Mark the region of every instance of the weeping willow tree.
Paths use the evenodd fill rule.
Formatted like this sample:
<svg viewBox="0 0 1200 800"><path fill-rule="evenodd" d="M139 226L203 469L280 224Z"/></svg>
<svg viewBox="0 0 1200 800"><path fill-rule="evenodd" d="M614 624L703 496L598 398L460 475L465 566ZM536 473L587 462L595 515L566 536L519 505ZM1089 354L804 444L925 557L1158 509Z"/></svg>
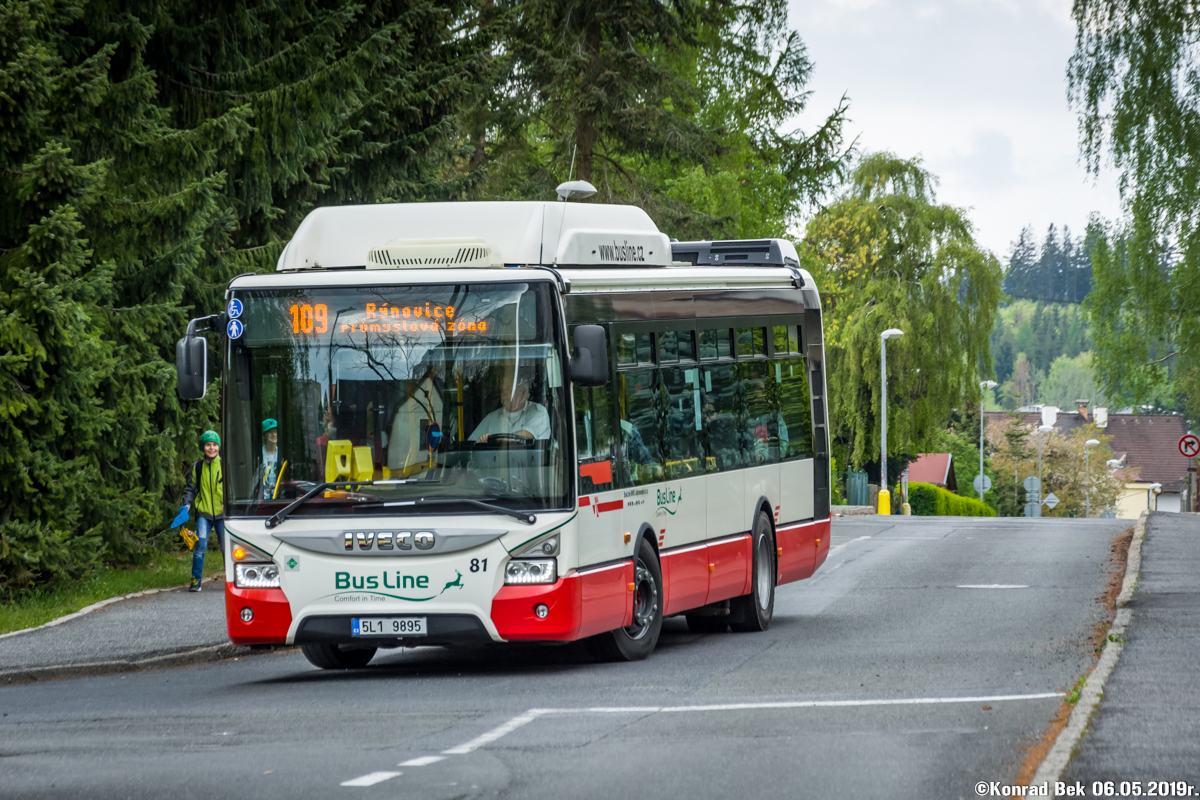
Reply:
<svg viewBox="0 0 1200 800"><path fill-rule="evenodd" d="M1094 288L1085 304L1094 331L1096 368L1109 396L1129 403L1180 406L1194 418L1200 416L1200 209L1200 50L1200 11L1192 1L1143 2L1139 0L1075 0L1073 13L1077 26L1076 48L1068 69L1070 99L1080 115L1081 149L1090 170L1097 174L1108 157L1118 171L1126 219L1111 226L1094 219L1091 227Z"/></svg>
<svg viewBox="0 0 1200 800"><path fill-rule="evenodd" d="M851 464L857 466L877 460L880 449L880 333L898 327L905 335L888 341L888 452L913 455L930 447L952 411L978 402L978 382L987 376L991 363L989 336L997 313L1002 272L998 259L975 243L972 227L961 209L935 203L935 178L915 160L902 160L886 152L865 157L853 172L847 191L810 221L802 248L804 260L821 289L824 312L832 433L846 444Z"/></svg>

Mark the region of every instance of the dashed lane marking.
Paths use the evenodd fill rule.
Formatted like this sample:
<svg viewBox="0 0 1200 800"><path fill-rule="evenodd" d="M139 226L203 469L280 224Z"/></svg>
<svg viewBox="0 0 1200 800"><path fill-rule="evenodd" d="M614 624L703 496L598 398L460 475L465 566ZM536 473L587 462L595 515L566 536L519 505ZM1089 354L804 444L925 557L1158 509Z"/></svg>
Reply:
<svg viewBox="0 0 1200 800"><path fill-rule="evenodd" d="M341 783L340 785L346 787L369 787L398 776L402 774L401 772L385 771L375 772L350 780Z"/></svg>
<svg viewBox="0 0 1200 800"><path fill-rule="evenodd" d="M467 754L506 735L548 712L547 710L533 709L508 721L502 725L467 742L456 747L443 751L443 755L450 755Z"/></svg>
<svg viewBox="0 0 1200 800"><path fill-rule="evenodd" d="M425 766L444 760L444 756L432 755L434 756L424 756L408 760L399 764L398 766L405 767Z"/></svg>
<svg viewBox="0 0 1200 800"><path fill-rule="evenodd" d="M1029 585L1009 584L981 584L977 585L959 585L955 588L966 589L1020 589L1029 588Z"/></svg>

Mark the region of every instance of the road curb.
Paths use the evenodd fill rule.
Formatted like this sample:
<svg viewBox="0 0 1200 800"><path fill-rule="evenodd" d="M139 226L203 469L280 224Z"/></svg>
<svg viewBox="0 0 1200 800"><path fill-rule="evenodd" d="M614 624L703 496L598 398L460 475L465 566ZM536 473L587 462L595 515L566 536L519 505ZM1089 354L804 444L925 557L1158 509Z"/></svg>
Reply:
<svg viewBox="0 0 1200 800"><path fill-rule="evenodd" d="M87 606L77 611L52 620L41 625L0 634L0 640L60 625L91 613L118 602L161 593L176 591L189 588L189 584L176 585L178 586L154 588L107 599ZM223 576L215 576L202 582L215 582L219 578L223 580Z"/></svg>
<svg viewBox="0 0 1200 800"><path fill-rule="evenodd" d="M1107 634L1099 660L1085 679L1079 698L1068 719L1067 725L1062 730L1031 780L1030 785L1052 784L1058 781L1082 738L1101 699L1105 682L1115 666L1125 643L1124 634L1132 618L1132 609L1126 607L1136 590L1141 560L1140 552L1145 535L1145 526L1149 512L1143 511L1135 525L1127 556L1127 563L1121 591L1116 600L1116 613Z"/></svg>
<svg viewBox="0 0 1200 800"><path fill-rule="evenodd" d="M103 675L152 669L191 665L233 657L249 655L255 652L248 647L229 644L220 644L142 659L127 659L69 665L57 665L0 671L0 685L7 685Z"/></svg>

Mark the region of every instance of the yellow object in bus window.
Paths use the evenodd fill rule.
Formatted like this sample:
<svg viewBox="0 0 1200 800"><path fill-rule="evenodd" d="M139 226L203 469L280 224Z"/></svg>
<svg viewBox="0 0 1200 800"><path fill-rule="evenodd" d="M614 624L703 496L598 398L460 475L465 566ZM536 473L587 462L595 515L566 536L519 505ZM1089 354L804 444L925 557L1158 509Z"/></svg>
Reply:
<svg viewBox="0 0 1200 800"><path fill-rule="evenodd" d="M352 479L351 470L351 465L353 454L353 445L351 440L330 440L327 444L325 482L334 482Z"/></svg>
<svg viewBox="0 0 1200 800"><path fill-rule="evenodd" d="M372 448L369 446L358 446L353 448L353 470L352 480L359 480L368 481L373 479L374 473Z"/></svg>

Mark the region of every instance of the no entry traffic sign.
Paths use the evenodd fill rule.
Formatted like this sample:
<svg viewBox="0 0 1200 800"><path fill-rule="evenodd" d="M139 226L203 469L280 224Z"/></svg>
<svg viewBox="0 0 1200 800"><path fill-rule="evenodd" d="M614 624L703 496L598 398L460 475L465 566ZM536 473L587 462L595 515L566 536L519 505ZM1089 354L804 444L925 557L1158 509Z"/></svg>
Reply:
<svg viewBox="0 0 1200 800"><path fill-rule="evenodd" d="M1179 441L1178 448L1181 454L1186 457L1191 458L1200 454L1200 437L1190 433L1183 436Z"/></svg>

